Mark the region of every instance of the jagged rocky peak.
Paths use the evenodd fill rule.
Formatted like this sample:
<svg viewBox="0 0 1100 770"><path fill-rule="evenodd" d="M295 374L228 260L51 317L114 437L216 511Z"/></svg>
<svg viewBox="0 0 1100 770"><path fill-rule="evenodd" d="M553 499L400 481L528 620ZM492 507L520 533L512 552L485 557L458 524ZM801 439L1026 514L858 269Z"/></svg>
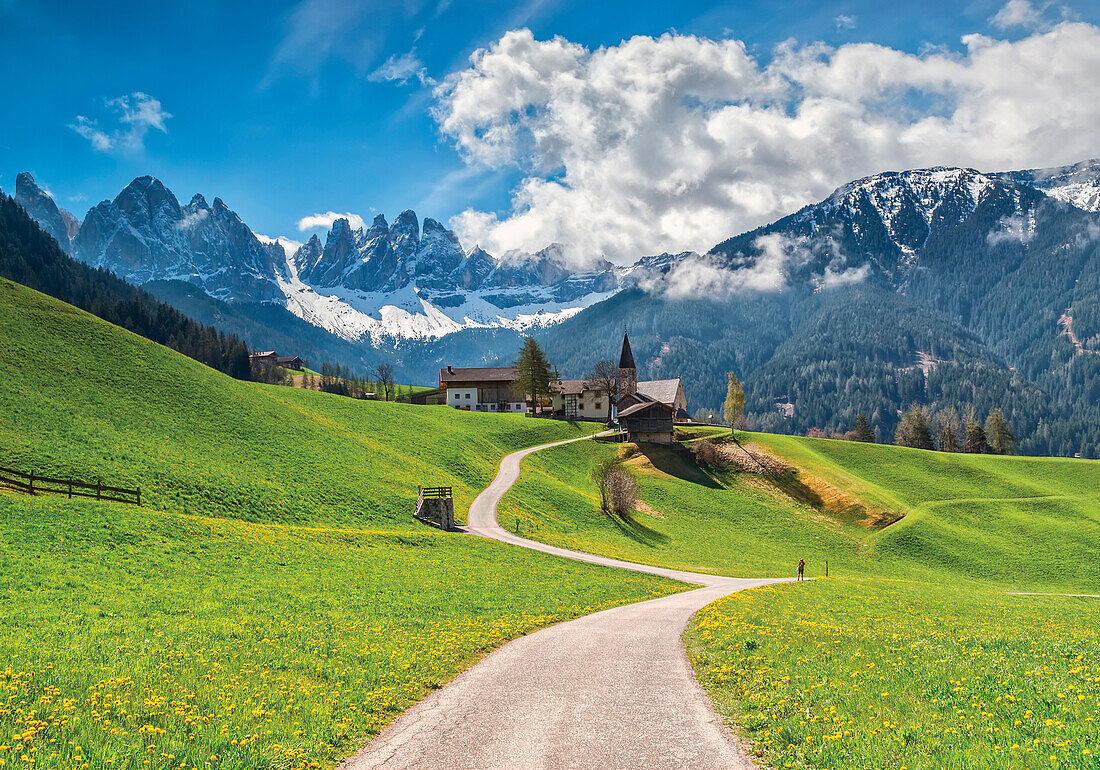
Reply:
<svg viewBox="0 0 1100 770"><path fill-rule="evenodd" d="M44 231L56 240L64 251L71 252L73 238L79 227L77 220L71 213L59 207L50 194L40 187L28 171L17 174L15 200Z"/></svg>
<svg viewBox="0 0 1100 770"><path fill-rule="evenodd" d="M209 209L209 207L204 196L200 193L196 193L192 198L188 206L194 209Z"/></svg>

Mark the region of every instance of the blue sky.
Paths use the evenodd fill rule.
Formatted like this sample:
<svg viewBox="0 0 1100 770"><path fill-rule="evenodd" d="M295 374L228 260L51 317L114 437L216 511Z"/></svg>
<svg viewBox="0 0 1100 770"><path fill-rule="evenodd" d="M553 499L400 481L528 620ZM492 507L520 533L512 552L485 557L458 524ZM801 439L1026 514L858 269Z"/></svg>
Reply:
<svg viewBox="0 0 1100 770"><path fill-rule="evenodd" d="M455 0L356 3L322 0L283 4L260 2L57 3L46 0L0 0L0 59L6 74L0 117L0 186L11 193L16 172L27 170L78 216L140 174L160 177L185 202L195 192L221 197L258 232L302 237L295 224L303 217L324 211L395 214L406 207L446 222L466 211L465 230L506 246L556 234L548 219L569 217L568 209L547 209L536 227L514 218L516 210L543 204L515 196L524 179L570 185L574 194L584 183L577 154L552 155L544 166L525 152L491 160L454 130L443 131L430 111L441 103L433 87L468 68L472 51L495 45L508 30L528 28L537 42L559 37L590 52L634 36L693 35L713 40L739 40L759 67L766 67L784 40L803 48L819 40L832 50L863 41L912 55L965 56L962 35L978 33L1003 41L1018 41L1075 21L1087 34L1100 20L1096 3L1062 5L1021 3L998 21L1004 2L652 2L462 2ZM855 162L813 175L819 186L795 185L793 193L778 192L775 204L730 214L728 228L751 224L799 197L844 181L843 173L865 170ZM701 246L724 225L706 223L682 233L672 224L652 233L653 248L697 240ZM905 96L903 103L926 117L942 109L935 93ZM1003 160L1066 162L1042 147L1027 146ZM657 200L643 204L639 217L684 217ZM451 108L456 125L480 118ZM975 159L997 163L1002 155Z"/></svg>

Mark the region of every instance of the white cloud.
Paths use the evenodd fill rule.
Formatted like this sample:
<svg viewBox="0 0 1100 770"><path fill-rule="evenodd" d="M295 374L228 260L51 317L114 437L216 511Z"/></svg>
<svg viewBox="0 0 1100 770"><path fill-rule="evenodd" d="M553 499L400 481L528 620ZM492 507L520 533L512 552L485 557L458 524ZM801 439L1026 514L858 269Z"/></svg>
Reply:
<svg viewBox="0 0 1100 770"><path fill-rule="evenodd" d="M760 225L824 197L844 181L880 171L942 164L1001 169L1067 163L1100 154L1096 130L1100 113L1100 27L1067 22L1014 42L973 34L963 38L964 51L912 54L875 44L780 44L764 64L740 41L667 34L659 38L637 37L594 51L559 37L539 42L528 29L508 32L437 87L434 114L441 130L472 167L522 170L508 212L466 210L451 221L465 243L479 243L493 254L518 249L531 252L555 241L621 262L660 252L703 251L724 238Z"/></svg>
<svg viewBox="0 0 1100 770"><path fill-rule="evenodd" d="M79 114L69 128L90 141L94 150L102 152L139 153L143 151L145 138L151 128L167 134L166 120L173 116L164 110L158 99L141 92L134 92L105 102L112 115L108 121L113 124L101 129L98 120Z"/></svg>
<svg viewBox="0 0 1100 770"><path fill-rule="evenodd" d="M831 250L836 253L836 244L829 238L816 242L804 237L793 238L781 233L767 233L752 241L752 255L736 254L730 261L719 261L715 255L692 253L672 265L668 273L643 276L638 283L640 288L652 294L663 294L675 299L694 297L721 297L747 292L776 292L786 286L789 272L810 263L816 253ZM815 284L827 288L861 281L871 273L869 264L837 273L832 262L826 266L824 275L814 277ZM843 257L838 257L837 261L843 262Z"/></svg>
<svg viewBox="0 0 1100 770"><path fill-rule="evenodd" d="M848 30L854 29L856 26L856 18L850 15L840 14L835 17L834 22L837 29Z"/></svg>
<svg viewBox="0 0 1100 770"><path fill-rule="evenodd" d="M263 244L276 244L280 246L288 259L294 255L304 244L302 242L294 240L284 236L271 237L258 233L254 233L255 237Z"/></svg>
<svg viewBox="0 0 1100 770"><path fill-rule="evenodd" d="M1029 0L1008 0L989 21L995 27L1002 30L1014 27L1021 27L1032 29L1040 27L1044 21L1041 11L1034 6Z"/></svg>
<svg viewBox="0 0 1100 770"><path fill-rule="evenodd" d="M1034 223L1020 214L1003 217L997 222L994 230L990 231L987 236L987 243L992 246L1002 243L1011 242L1025 244L1029 242L1034 235Z"/></svg>
<svg viewBox="0 0 1100 770"><path fill-rule="evenodd" d="M358 215L350 213L339 213L332 211L328 211L323 213L317 213L301 218L297 223L298 231L304 231L317 228L322 228L329 229L337 219L347 219L353 229L359 229L364 228L365 224L363 219Z"/></svg>
<svg viewBox="0 0 1100 770"><path fill-rule="evenodd" d="M401 55L392 55L378 68L368 76L369 80L379 82L383 81L396 82L404 86L410 79L415 77L422 85L428 86L435 85L436 81L429 76L425 67L416 54L416 47Z"/></svg>
<svg viewBox="0 0 1100 770"><path fill-rule="evenodd" d="M180 229L189 229L195 227L208 218L210 213L209 209L199 209L187 215L178 221L176 226Z"/></svg>

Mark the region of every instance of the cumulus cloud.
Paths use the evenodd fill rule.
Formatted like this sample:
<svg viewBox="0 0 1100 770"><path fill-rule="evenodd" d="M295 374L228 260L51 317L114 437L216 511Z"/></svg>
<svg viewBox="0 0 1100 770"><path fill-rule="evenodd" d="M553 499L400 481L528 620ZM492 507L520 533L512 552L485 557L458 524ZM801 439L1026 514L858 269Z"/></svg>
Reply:
<svg viewBox="0 0 1100 770"><path fill-rule="evenodd" d="M427 74L427 70L416 54L415 47L402 55L392 55L378 68L368 75L369 80L377 82L387 81L405 85L410 79L415 78L424 86L435 85L436 81Z"/></svg>
<svg viewBox="0 0 1100 770"><path fill-rule="evenodd" d="M594 51L560 37L537 41L529 30L510 31L435 88L434 114L440 129L472 167L522 171L508 210L498 213L467 209L450 222L466 243L479 243L492 253L536 250L552 242L574 244L586 252L624 263L644 254L706 250L715 243L821 199L845 181L876 172L941 164L1003 169L1071 162L1100 153L1094 128L1100 120L1100 27L1082 23L1065 23L1013 42L976 34L963 37L961 52L930 50L915 54L865 42L840 46L781 44L762 62L743 42L672 34L634 38Z"/></svg>
<svg viewBox="0 0 1100 770"><path fill-rule="evenodd" d="M101 125L99 120L78 114L70 126L76 133L89 140L94 150L102 152L135 153L143 151L146 136L151 128L167 134L166 120L172 116L162 106L159 100L141 91L107 100L105 104L111 116L104 118L105 125Z"/></svg>
<svg viewBox="0 0 1100 770"><path fill-rule="evenodd" d="M835 17L834 22L837 29L844 30L850 30L856 28L856 21L855 17L849 15L841 14Z"/></svg>
<svg viewBox="0 0 1100 770"><path fill-rule="evenodd" d="M1032 29L1040 27L1043 22L1043 13L1028 0L1008 0L989 21L995 27L1002 30L1014 27L1021 27Z"/></svg>
<svg viewBox="0 0 1100 770"><path fill-rule="evenodd" d="M364 228L365 224L363 219L358 215L351 213L340 213L332 211L328 211L323 213L317 213L301 218L297 223L298 231L304 231L317 228L322 228L329 229L337 219L347 219L353 229L359 229Z"/></svg>

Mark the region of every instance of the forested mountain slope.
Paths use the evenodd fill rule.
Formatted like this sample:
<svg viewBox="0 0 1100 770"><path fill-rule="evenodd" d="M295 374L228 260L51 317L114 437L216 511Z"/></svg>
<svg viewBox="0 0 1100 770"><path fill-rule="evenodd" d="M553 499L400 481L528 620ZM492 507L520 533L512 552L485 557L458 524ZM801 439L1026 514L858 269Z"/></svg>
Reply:
<svg viewBox="0 0 1100 770"><path fill-rule="evenodd" d="M595 359L612 355L612 341L627 327L643 377L683 376L691 408L717 409L724 396L726 370L744 379L751 422L763 430L802 433L813 427L843 433L861 411L871 416L883 439L891 439L901 411L916 403L935 409L953 405L957 410L1002 408L1026 453L1098 456L1100 442L1100 216L1009 179L962 169L932 169L871 177L844 186L827 199L768 226L721 243L704 256L677 259L631 290L594 306L544 334L552 358L567 376L583 374ZM601 353L593 350L592 340L607 340Z"/></svg>

